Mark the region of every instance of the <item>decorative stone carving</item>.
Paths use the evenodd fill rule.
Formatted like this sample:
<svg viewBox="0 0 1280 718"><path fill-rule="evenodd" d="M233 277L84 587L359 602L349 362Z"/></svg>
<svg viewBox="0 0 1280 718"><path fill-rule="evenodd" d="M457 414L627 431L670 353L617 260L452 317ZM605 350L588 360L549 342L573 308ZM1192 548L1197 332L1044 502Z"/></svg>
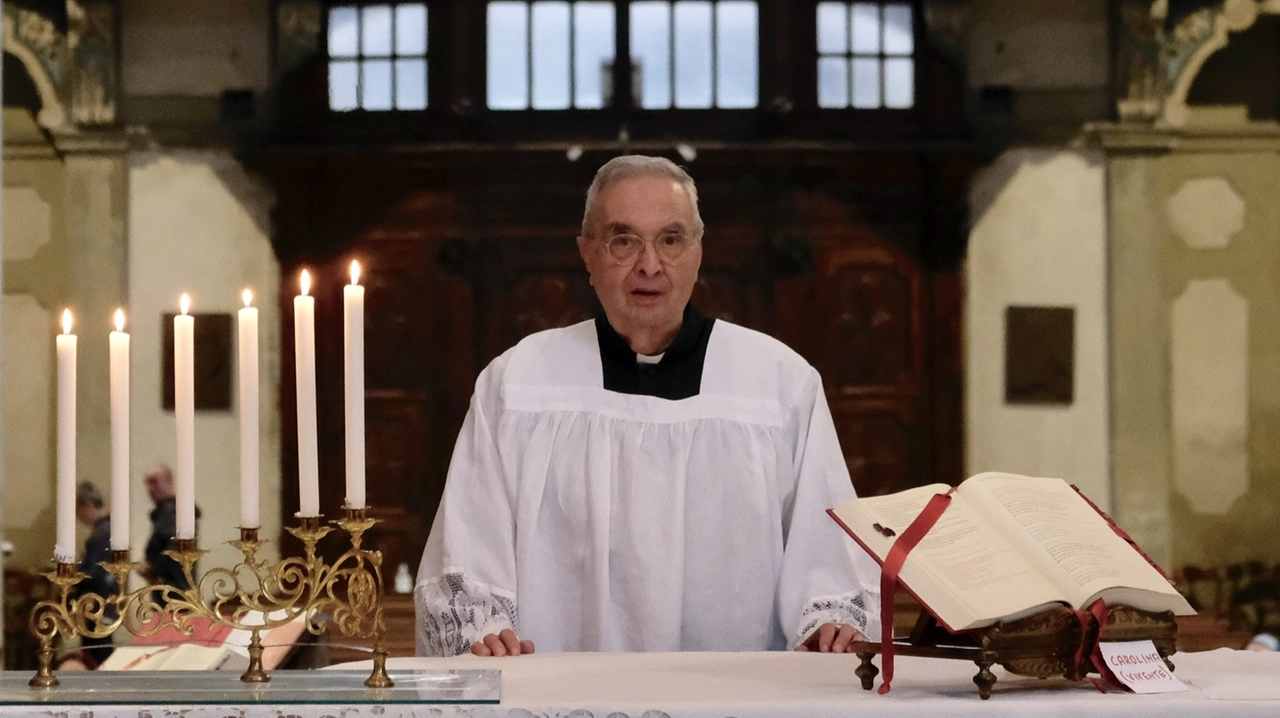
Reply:
<svg viewBox="0 0 1280 718"><path fill-rule="evenodd" d="M1243 229L1245 218L1245 202L1227 180L1221 177L1201 177L1186 181L1166 202L1166 212L1171 229L1192 249L1221 249L1226 247L1234 236Z"/></svg>
<svg viewBox="0 0 1280 718"><path fill-rule="evenodd" d="M1248 490L1250 481L1248 459L1248 376L1249 370L1248 301L1234 290L1226 279L1191 280L1182 294L1174 300L1171 312L1171 408L1175 488L1195 511L1208 514L1225 514Z"/></svg>
<svg viewBox="0 0 1280 718"><path fill-rule="evenodd" d="M36 119L41 126L51 129L61 128L66 120L66 114L59 90L61 83L66 54L65 36L58 32L52 21L36 13L4 3L2 20L3 46L5 51L11 53L22 62L35 85L41 101L41 109Z"/></svg>
<svg viewBox="0 0 1280 718"><path fill-rule="evenodd" d="M1117 105L1121 120L1161 122L1172 127L1183 127L1191 115L1185 100L1191 84L1209 56L1227 45L1230 33L1242 31L1252 26L1260 14L1280 14L1280 0L1227 0L1213 7L1200 8L1175 19L1175 24L1168 26L1168 0L1149 2L1127 0L1120 5L1120 50L1117 60L1118 83L1128 91Z"/></svg>
<svg viewBox="0 0 1280 718"><path fill-rule="evenodd" d="M319 0L284 0L276 8L277 30L276 45L277 71L280 75L293 69L322 49L321 36L323 6Z"/></svg>
<svg viewBox="0 0 1280 718"><path fill-rule="evenodd" d="M115 3L98 0L86 0L79 2L67 2L69 26L67 36L67 45L71 58L68 76L71 118L78 125L106 125L114 123L116 118L116 99L118 90L116 28L117 19Z"/></svg>

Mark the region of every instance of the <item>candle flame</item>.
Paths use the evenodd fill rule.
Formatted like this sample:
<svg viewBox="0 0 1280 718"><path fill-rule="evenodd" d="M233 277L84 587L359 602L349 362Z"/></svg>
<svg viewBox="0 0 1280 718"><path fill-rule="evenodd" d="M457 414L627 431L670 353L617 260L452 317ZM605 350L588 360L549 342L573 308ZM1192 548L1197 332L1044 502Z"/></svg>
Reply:
<svg viewBox="0 0 1280 718"><path fill-rule="evenodd" d="M72 323L72 315L69 309L65 309L62 318L63 333L68 335L71 333Z"/></svg>
<svg viewBox="0 0 1280 718"><path fill-rule="evenodd" d="M300 281L301 285L301 292L302 296L308 295L311 284L311 279L308 271L304 269L301 273L301 277Z"/></svg>
<svg viewBox="0 0 1280 718"><path fill-rule="evenodd" d="M351 264L351 284L354 285L358 284L361 271L358 261L353 260Z"/></svg>
<svg viewBox="0 0 1280 718"><path fill-rule="evenodd" d="M252 291L246 288L243 292L242 297L246 308L251 306L252 296Z"/></svg>
<svg viewBox="0 0 1280 718"><path fill-rule="evenodd" d="M117 309L114 316L115 326L117 332L123 332L125 320L125 317L122 309Z"/></svg>
<svg viewBox="0 0 1280 718"><path fill-rule="evenodd" d="M183 315L187 315L189 311L190 307L190 297L185 293L181 295L180 301L180 305L181 311Z"/></svg>

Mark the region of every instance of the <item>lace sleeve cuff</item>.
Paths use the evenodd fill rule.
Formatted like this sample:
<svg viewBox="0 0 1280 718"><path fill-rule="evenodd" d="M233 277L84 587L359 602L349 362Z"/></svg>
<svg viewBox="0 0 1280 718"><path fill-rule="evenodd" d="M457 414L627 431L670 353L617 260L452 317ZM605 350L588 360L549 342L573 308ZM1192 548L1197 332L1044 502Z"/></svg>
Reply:
<svg viewBox="0 0 1280 718"><path fill-rule="evenodd" d="M451 656L463 654L470 650L471 645L490 633L497 633L506 628L517 630L516 602L513 594L470 580L462 571L455 571L421 581L415 591L417 634L417 654L421 656Z"/></svg>
<svg viewBox="0 0 1280 718"><path fill-rule="evenodd" d="M799 628L793 642L789 647L793 648L806 640L817 628L826 623L849 624L873 641L879 640L880 626L879 616L880 608L880 596L868 591L820 597L811 600L802 612Z"/></svg>

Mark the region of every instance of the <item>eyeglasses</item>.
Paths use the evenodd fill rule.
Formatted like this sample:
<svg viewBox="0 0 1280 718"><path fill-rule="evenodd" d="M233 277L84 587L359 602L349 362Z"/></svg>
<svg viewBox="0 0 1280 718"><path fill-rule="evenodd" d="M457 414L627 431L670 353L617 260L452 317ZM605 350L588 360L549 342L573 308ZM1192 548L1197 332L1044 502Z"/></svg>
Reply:
<svg viewBox="0 0 1280 718"><path fill-rule="evenodd" d="M630 234L617 234L602 241L607 251L620 265L634 263L643 253L647 241L636 235ZM694 243L687 235L678 233L667 233L655 238L651 242L660 260L668 264L676 262Z"/></svg>

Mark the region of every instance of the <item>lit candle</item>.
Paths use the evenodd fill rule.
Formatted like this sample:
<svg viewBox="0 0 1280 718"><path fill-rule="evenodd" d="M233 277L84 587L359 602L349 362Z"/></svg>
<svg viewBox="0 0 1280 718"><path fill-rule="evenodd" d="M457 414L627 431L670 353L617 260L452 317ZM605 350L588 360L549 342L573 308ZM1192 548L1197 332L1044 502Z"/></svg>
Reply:
<svg viewBox="0 0 1280 718"><path fill-rule="evenodd" d="M354 260L351 264L351 284L344 287L345 410L346 446L346 505L351 508L365 508L365 467L364 356L364 287L359 285L360 265Z"/></svg>
<svg viewBox="0 0 1280 718"><path fill-rule="evenodd" d="M252 292L245 288L243 295L245 307L238 311L240 430L240 466L241 470L240 525L247 528L260 526L259 515L259 397L258 310L251 306Z"/></svg>
<svg viewBox="0 0 1280 718"><path fill-rule="evenodd" d="M298 438L298 459L300 506L299 516L308 517L319 516L318 456L315 369L314 298L308 295L310 284L310 274L304 269L301 274L301 294L294 299L296 379Z"/></svg>
<svg viewBox="0 0 1280 718"><path fill-rule="evenodd" d="M57 375L57 441L56 528L55 559L61 563L75 563L75 495L76 473L76 373L77 337L70 333L73 319L68 308L62 315L63 333L56 337Z"/></svg>
<svg viewBox="0 0 1280 718"><path fill-rule="evenodd" d="M124 332L124 312L118 308L115 314L115 330L109 334L109 390L111 433L111 502L110 547L114 550L128 550L130 542L130 461L129 446L130 424L129 400L130 392L130 335Z"/></svg>
<svg viewBox="0 0 1280 718"><path fill-rule="evenodd" d="M176 502L176 539L195 539L195 466L194 403L194 318L189 315L190 301L188 294L183 294L180 301L182 314L174 317L174 367L175 411L177 446L175 498Z"/></svg>

